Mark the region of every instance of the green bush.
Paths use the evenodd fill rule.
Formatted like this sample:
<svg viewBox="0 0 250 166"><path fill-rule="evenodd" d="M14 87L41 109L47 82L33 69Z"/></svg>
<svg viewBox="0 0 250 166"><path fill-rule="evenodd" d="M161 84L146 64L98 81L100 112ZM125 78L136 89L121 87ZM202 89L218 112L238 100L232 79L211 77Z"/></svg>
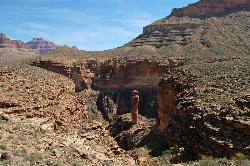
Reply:
<svg viewBox="0 0 250 166"><path fill-rule="evenodd" d="M35 153L33 153L29 155L24 158L25 161L29 161L29 162L33 163L43 160L43 158L41 154Z"/></svg>
<svg viewBox="0 0 250 166"><path fill-rule="evenodd" d="M5 150L7 149L7 145L3 144L0 144L0 149Z"/></svg>
<svg viewBox="0 0 250 166"><path fill-rule="evenodd" d="M17 149L14 153L15 156L19 156L24 157L27 153L28 152L24 149Z"/></svg>
<svg viewBox="0 0 250 166"><path fill-rule="evenodd" d="M57 160L53 162L52 166L62 166L63 165L62 161L58 160Z"/></svg>
<svg viewBox="0 0 250 166"><path fill-rule="evenodd" d="M199 161L199 165L202 166L219 166L220 165L218 161L216 160L209 159L207 160L203 160Z"/></svg>

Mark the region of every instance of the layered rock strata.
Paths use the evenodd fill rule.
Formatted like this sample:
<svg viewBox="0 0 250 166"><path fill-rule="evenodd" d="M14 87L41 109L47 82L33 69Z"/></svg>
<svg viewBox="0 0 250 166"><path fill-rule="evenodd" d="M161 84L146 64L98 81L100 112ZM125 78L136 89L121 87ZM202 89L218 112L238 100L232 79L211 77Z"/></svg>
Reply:
<svg viewBox="0 0 250 166"><path fill-rule="evenodd" d="M8 38L5 34L1 33L0 34L0 48L20 49L26 49L40 55L41 54L45 54L51 51L56 49L58 46L52 42L47 41L41 38L35 38L27 43L25 43L20 40L12 40Z"/></svg>
<svg viewBox="0 0 250 166"><path fill-rule="evenodd" d="M134 88L140 89L140 101L137 109L139 114L149 118L156 118L158 122L155 127L150 130L159 132L170 146L183 148L181 153L173 158L173 162L179 162L185 160L194 160L198 159L204 154L218 157L231 156L238 152L241 152L249 155L249 123L246 117L249 107L249 95L241 97L235 99L234 109L230 108L228 104L219 107L205 106L201 106L201 99L197 96L202 89L197 81L197 77L187 72L177 70L173 59L169 59L168 64L165 69L159 63L157 68L154 63L146 60L135 62L114 59L113 63L111 60L104 62L92 61L94 60L78 62L78 66L73 64L69 65L55 63L50 61L41 61L38 66L64 75L70 77L72 70L79 76L70 78L76 83L77 78L81 78L82 81L85 76L85 82L88 86L80 90L92 88L100 92L97 101L97 107L102 113L104 117L110 121L113 127L117 123L128 123L133 125L132 121L136 121L136 115L127 122L119 122L119 117L130 112L134 108L131 100ZM140 135L134 134L125 137L123 131L127 129L121 129L121 131L115 134L120 145L125 140L135 138ZM132 127L130 132L137 133L138 128ZM234 112L239 111L237 118L233 116ZM147 137L148 134L141 134L141 138ZM193 68L195 73L202 70ZM243 63L236 61L234 66L239 66L238 63ZM136 122L140 125L140 119ZM155 80L148 79L148 77L153 78ZM130 143L129 149L133 147ZM222 70L225 72L231 70ZM137 79L128 79L132 77Z"/></svg>
<svg viewBox="0 0 250 166"><path fill-rule="evenodd" d="M231 60L235 58L249 57L249 42L248 40L250 36L248 24L250 24L250 12L239 12L235 13L232 13L223 17L218 18L214 17L204 19L184 17L169 17L161 19L143 28L143 33L133 40L123 46L126 48L140 48L142 47L155 49L161 55L169 57L182 57L189 61L194 61L191 63L196 63L199 61L217 61L218 58Z"/></svg>
<svg viewBox="0 0 250 166"><path fill-rule="evenodd" d="M240 11L250 11L250 1L248 0L202 0L194 4L192 4L186 7L178 9L173 9L173 10L170 16L183 17L187 16L190 17L204 18L211 17L220 16L224 16L227 14Z"/></svg>
<svg viewBox="0 0 250 166"><path fill-rule="evenodd" d="M57 48L58 46L52 42L47 41L42 38L32 38L34 39L26 43L27 47L31 49L34 49L35 50L37 54L45 54Z"/></svg>
<svg viewBox="0 0 250 166"><path fill-rule="evenodd" d="M11 48L12 46L10 39L6 37L6 35L1 33L0 36L0 46L1 48L5 48L6 47Z"/></svg>

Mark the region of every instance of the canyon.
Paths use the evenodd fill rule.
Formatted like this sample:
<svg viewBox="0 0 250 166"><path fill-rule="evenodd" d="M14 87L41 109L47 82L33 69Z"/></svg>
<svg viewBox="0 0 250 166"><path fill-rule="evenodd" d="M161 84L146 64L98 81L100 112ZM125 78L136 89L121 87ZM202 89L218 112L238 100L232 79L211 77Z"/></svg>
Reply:
<svg viewBox="0 0 250 166"><path fill-rule="evenodd" d="M161 165L182 163L190 165L202 165L199 160L206 162L214 162L218 165L239 165L238 160L234 160L235 156L241 156L240 162L249 164L250 150L250 48L249 42L250 36L249 27L250 23L249 0L202 0L196 3L180 9L174 9L171 15L144 27L143 33L133 40L121 47L100 52L77 50L66 46L60 47L55 47L49 42L43 42L43 39L35 38L28 45L18 41L12 41L2 35L2 47L9 48L29 47L33 49L40 49L39 53L45 53L43 49L52 49L46 55L23 61L18 61L14 64L0 62L0 95L5 97L0 100L0 123L3 124L0 129L4 134L0 138L1 143L6 141L7 147L0 146L0 157L6 158L5 153L9 154L11 165L34 163L27 155L39 152L43 159L38 160L35 164L39 165L55 163L58 159L65 165L116 165ZM22 154L16 152L16 149L26 149ZM204 157L214 159L208 161Z"/></svg>
<svg viewBox="0 0 250 166"><path fill-rule="evenodd" d="M127 150L138 147L142 142L146 138L153 132L160 135L169 145L178 147L182 150L179 155L173 158L173 162L187 161L199 159L204 154L216 157L232 157L237 151L249 155L249 131L250 127L249 120L246 115L249 110L249 100L247 93L243 89L249 90L247 85L243 86L240 92L232 92L235 93L243 93L243 96L245 104L244 111L236 104L238 99L234 98L235 102L227 103L220 102L210 105L198 92L204 90L202 86L198 84L197 79L196 72L202 69L202 65L197 69L193 71L185 69L185 65L178 65L170 67L172 61L171 57L161 63L156 63L152 60L148 59L139 60L122 58L110 59L99 62L92 59L79 61L69 64L64 62L41 60L35 65L51 71L63 74L73 80L77 92L91 88L91 89L99 92L97 99L97 108L102 114L104 118L111 122L110 127L111 134L114 136L120 146ZM134 90L138 90L140 98L139 105L139 112L140 116L138 120L138 126L134 127L132 121L128 115L131 111L133 107L131 96ZM248 60L232 60L232 65L239 66L240 63L245 73L249 73L249 69L243 67L249 65ZM225 75L229 73L234 69L223 69L227 67L227 61L217 63ZM206 77L206 72L212 72L208 69L205 73L199 75L199 81ZM224 93L228 93L234 89L227 89L224 88ZM217 86L226 80L220 79ZM213 87L208 85L204 89L209 89ZM210 100L215 97L208 94ZM241 80L237 74L234 78ZM152 118L156 120L154 123L150 122ZM244 81L249 82L249 76ZM119 129L115 128L118 126L124 126ZM230 95L225 99L229 101ZM214 79L212 74L209 79ZM210 93L215 93L212 89ZM132 141L137 141L136 145ZM129 133L130 136L125 136ZM160 143L165 142L161 140ZM140 137L139 141L137 137Z"/></svg>

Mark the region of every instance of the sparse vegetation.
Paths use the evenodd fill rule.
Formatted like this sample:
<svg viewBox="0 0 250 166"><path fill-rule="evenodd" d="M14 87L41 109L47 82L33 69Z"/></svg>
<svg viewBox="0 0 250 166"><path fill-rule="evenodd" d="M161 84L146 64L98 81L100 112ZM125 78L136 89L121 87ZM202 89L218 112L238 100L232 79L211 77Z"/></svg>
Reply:
<svg viewBox="0 0 250 166"><path fill-rule="evenodd" d="M40 161L43 160L43 156L41 154L37 153L34 153L30 154L24 157L24 161L29 161L31 163L35 163Z"/></svg>
<svg viewBox="0 0 250 166"><path fill-rule="evenodd" d="M0 144L0 149L2 150L6 150L7 149L7 145L5 144Z"/></svg>
<svg viewBox="0 0 250 166"><path fill-rule="evenodd" d="M25 157L27 155L27 151L25 149L21 148L16 150L15 149L14 155L16 156Z"/></svg>

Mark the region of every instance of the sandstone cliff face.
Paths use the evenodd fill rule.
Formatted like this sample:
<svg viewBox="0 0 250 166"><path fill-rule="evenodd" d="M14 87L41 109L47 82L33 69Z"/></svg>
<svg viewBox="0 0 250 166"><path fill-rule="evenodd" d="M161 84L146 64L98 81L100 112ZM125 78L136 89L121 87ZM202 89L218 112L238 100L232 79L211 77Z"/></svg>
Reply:
<svg viewBox="0 0 250 166"><path fill-rule="evenodd" d="M30 48L33 49L39 54L43 54L48 53L48 52L53 50L57 48L58 46L56 45L52 42L47 41L41 38L32 38L34 39L30 41L25 44Z"/></svg>
<svg viewBox="0 0 250 166"><path fill-rule="evenodd" d="M6 34L0 33L0 48L12 48L12 44L10 39L6 37L8 36L4 35Z"/></svg>
<svg viewBox="0 0 250 166"><path fill-rule="evenodd" d="M112 60L109 60L103 63L101 63L96 72L94 79L93 86L94 86L99 89L111 89L126 88L135 89L141 87L145 87L152 88L156 87L158 83L162 76L164 76L168 73L169 69L168 65L163 63L161 64L157 63L153 61L150 61L150 59L140 60L127 60L123 61L122 59L116 59ZM169 62L164 62L167 63Z"/></svg>
<svg viewBox="0 0 250 166"><path fill-rule="evenodd" d="M13 40L11 41L12 47L13 48L28 48L26 44L20 40Z"/></svg>
<svg viewBox="0 0 250 166"><path fill-rule="evenodd" d="M176 104L177 89L175 80L170 76L170 77L163 78L159 83L159 86L157 92L157 98L158 112L158 116L159 124L158 129L163 132L164 132L165 128L170 124L171 118L175 116L176 114L176 110L177 102Z"/></svg>
<svg viewBox="0 0 250 166"><path fill-rule="evenodd" d="M65 76L71 79L72 79L75 84L75 91L77 92L81 91L85 89L89 89L92 83L92 75L93 75L89 69L88 69L83 65L78 66L71 63L68 64L66 63L54 61L39 61L41 62L34 64L40 67L54 72Z"/></svg>
<svg viewBox="0 0 250 166"><path fill-rule="evenodd" d="M150 46L156 49L159 54L170 57L182 57L189 61L193 61L193 63L197 63L199 61L215 61L219 58L223 58L230 59L249 56L249 50L250 46L249 43L250 33L248 25L250 24L250 12L238 12L240 13L235 13L219 18L213 17L202 20L198 18L180 17L170 17L159 20L152 24L144 27L143 34L123 46L127 48L137 48Z"/></svg>
<svg viewBox="0 0 250 166"><path fill-rule="evenodd" d="M25 43L20 40L10 40L5 34L1 33L0 33L0 48L28 48Z"/></svg>
<svg viewBox="0 0 250 166"><path fill-rule="evenodd" d="M8 53L12 51L12 55L8 56L1 57L2 60L7 61L11 61L19 59L23 59L37 55L44 54L48 53L48 52L53 50L59 47L52 42L47 41L40 38L35 38L31 41L27 43L25 43L20 40L12 40L8 38L5 34L1 33L0 34L0 48L2 48L3 53L7 55ZM27 55L27 56L25 55L26 53Z"/></svg>
<svg viewBox="0 0 250 166"><path fill-rule="evenodd" d="M148 59L134 61L121 58L122 59L114 59L102 62L95 61L91 60L82 61L77 65L73 63L65 63L58 61L49 61L45 60L35 64L38 66L66 76L73 80L75 84L75 89L77 92L91 88L95 90L100 92L97 101L97 107L103 114L106 119L111 120L117 115L121 115L130 112L131 106L132 108L130 97L134 89L138 89L141 95L141 99L139 104L140 110L140 114L150 117L157 117L156 94L156 88L162 76L166 76L169 72L168 61L166 58L165 63L162 59L162 64L159 64Z"/></svg>
<svg viewBox="0 0 250 166"><path fill-rule="evenodd" d="M124 58L112 59L104 61L93 60L85 60L67 63L56 61L46 61L46 58L38 63L40 67L62 74L72 79L76 87L78 87L78 78L88 86L82 86L79 91L90 89L98 91L97 98L93 101L105 119L109 120L110 124L110 130L120 146L127 150L132 149L146 143L144 141L151 137L156 131L158 136L165 140L168 145L182 149L181 153L173 157L174 162L186 161L199 159L203 154L218 157L230 157L239 151L249 156L249 95L245 94L249 89L249 76L244 73L249 73L249 62L246 60L238 60L227 62L216 62L202 66L205 64L180 66L182 63L178 63L178 58L168 58L167 62L157 63L149 59L131 61L130 59ZM130 127L131 119L126 119L132 107L132 92L134 89L138 90L140 98L139 105L139 116L138 127ZM155 118L158 123L148 126L149 123L144 123L145 118ZM230 101L231 96L240 96L234 99L234 102ZM234 81L232 86L228 80L229 78ZM71 77L73 71L77 77ZM221 95L222 91L229 96ZM235 70L239 71L237 73L233 72ZM122 128L115 128L118 126Z"/></svg>
<svg viewBox="0 0 250 166"><path fill-rule="evenodd" d="M227 14L240 11L250 11L250 1L248 0L202 0L194 4L192 4L186 7L178 9L173 9L173 10L170 16L182 17L186 16L190 17L203 18L219 16L224 16Z"/></svg>
<svg viewBox="0 0 250 166"><path fill-rule="evenodd" d="M165 137L170 146L174 146L183 147L182 155L182 159L190 160L199 159L203 153L204 154L219 157L230 157L239 152L249 155L250 154L249 147L250 142L249 139L250 123L248 115L249 109L249 98L247 93L249 90L249 86L244 87L244 83L237 86L243 86L238 90L242 92L232 92L233 87L227 86L222 93L235 93L228 96L224 96L221 98L215 94L219 93L222 94L219 90L220 87L226 85L221 85L224 79L211 76L213 80L218 83L207 84L204 88L199 82L204 79L203 78L207 80L209 77L194 74L190 69L186 72L180 71L176 71L175 77L170 77L162 80L159 85L158 96L158 100L159 130ZM217 66L223 74L230 73L232 69L226 69L228 64L222 63ZM240 63L242 66L246 65L247 61L239 61L232 64L237 67ZM238 97L231 101L230 100L230 96L243 93L243 97ZM195 73L199 70L211 70L200 65L198 70L194 69ZM245 79L244 76L240 76L236 74L230 77L238 77L238 79ZM200 94L200 92L203 88L207 89L207 94ZM180 162L180 157L176 156L172 161ZM217 84L216 89L214 84ZM214 86L215 89L211 88Z"/></svg>

